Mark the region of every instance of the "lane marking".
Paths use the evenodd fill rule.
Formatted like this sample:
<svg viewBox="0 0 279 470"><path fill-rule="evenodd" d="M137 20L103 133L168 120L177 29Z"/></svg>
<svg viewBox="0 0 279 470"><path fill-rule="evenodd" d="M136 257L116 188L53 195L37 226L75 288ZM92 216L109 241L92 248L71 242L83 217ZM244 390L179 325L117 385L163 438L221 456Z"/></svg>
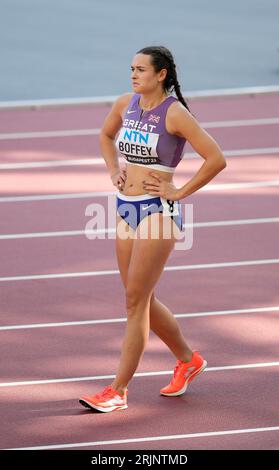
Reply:
<svg viewBox="0 0 279 470"><path fill-rule="evenodd" d="M16 448L4 449L5 450L36 450L59 449L96 446L123 444L142 442L149 442L169 440L201 438L204 437L212 437L228 435L233 435L262 432L271 432L279 430L279 426L271 426L273 427L252 428L238 429L218 431L214 431L198 433L178 434L177 435L153 436L137 438L122 439L114 440L102 441L98 441L67 444L57 444L29 447Z"/></svg>
<svg viewBox="0 0 279 470"><path fill-rule="evenodd" d="M34 168L44 168L59 167L72 166L105 165L103 158L99 157L92 156L92 158L82 159L61 160L53 161L44 161L28 162L18 163L0 164L0 171L9 170L27 169Z"/></svg>
<svg viewBox="0 0 279 470"><path fill-rule="evenodd" d="M119 318L106 319L94 320L85 320L65 322L47 323L24 324L20 325L12 325L0 326L0 331L41 328L58 327L76 326L95 325L103 324L122 323L127 321L127 317L121 317ZM196 317L217 316L251 313L254 314L265 312L275 312L279 311L279 306L275 306L273 307L260 307L241 309L237 309L214 311L210 311L191 313L174 314L174 317L179 318L192 318Z"/></svg>
<svg viewBox="0 0 279 470"><path fill-rule="evenodd" d="M264 148L246 149L242 149L224 150L223 152L224 156L228 157L235 156L248 156L252 155L252 156L268 154L277 154L279 151L279 147L262 147ZM192 152L193 153L189 153L189 156L193 158L199 157L199 154ZM187 159L187 155L186 153L186 157Z"/></svg>
<svg viewBox="0 0 279 470"><path fill-rule="evenodd" d="M0 140L13 140L45 138L72 137L99 135L102 128L90 128L88 129L67 129L63 130L41 131L28 131L22 132L0 133ZM200 126L206 129L209 128L220 128L243 127L252 126L274 125L279 124L279 117L273 117L271 118L241 119L237 120L224 120L218 121L200 122Z"/></svg>
<svg viewBox="0 0 279 470"><path fill-rule="evenodd" d="M1 282L34 280L45 279L72 278L81 277L102 276L119 274L119 270L103 270L99 271L72 272L68 273L56 273L44 274L30 275L16 276L0 277ZM214 263L202 264L170 266L166 266L163 271L177 271L186 270L205 269L222 268L227 267L250 266L275 264L279 264L279 259L268 259L250 260L231 262Z"/></svg>
<svg viewBox="0 0 279 470"><path fill-rule="evenodd" d="M102 197L106 197L109 195L115 195L118 194L114 191L105 191L99 192L98 191L94 192L70 193L40 195L24 196L10 196L0 197L0 202L27 202L47 200L51 200L78 199L89 198Z"/></svg>
<svg viewBox="0 0 279 470"><path fill-rule="evenodd" d="M232 120L212 121L208 122L200 123L201 126L205 128L213 128L240 127L253 126L272 125L279 124L279 117L273 117L271 118L266 118L246 119Z"/></svg>
<svg viewBox="0 0 279 470"><path fill-rule="evenodd" d="M51 99L30 100L10 101L4 101L0 102L0 109L20 109L29 108L34 109L39 108L63 106L63 107L70 106L93 105L111 105L120 95L110 95L108 96L86 97ZM242 87L221 89L188 91L182 92L182 95L187 99L193 99L217 97L224 97L248 95L268 94L279 93L279 85L269 85L265 86Z"/></svg>
<svg viewBox="0 0 279 470"><path fill-rule="evenodd" d="M243 157L248 156L269 155L273 155L273 154L277 155L279 152L279 147L261 147L263 148L241 149L222 150L223 155L227 158L228 157ZM196 159L202 158L201 157L198 153L194 152L187 152L183 154L183 160Z"/></svg>
<svg viewBox="0 0 279 470"><path fill-rule="evenodd" d="M78 159L64 160L52 161L54 160L46 161L27 162L15 163L4 163L0 164L0 171L13 170L23 169L38 168L44 168L71 166L78 166L103 165L105 168L105 160L101 157L92 156L91 158ZM272 147L268 148L264 148L246 149L223 150L224 157L239 157L252 156L272 154L279 154L279 147ZM200 158L202 157L194 152L186 152L181 159L186 160ZM120 157L121 162L125 164L125 159ZM178 167L178 172L180 170Z"/></svg>
<svg viewBox="0 0 279 470"><path fill-rule="evenodd" d="M244 225L254 224L271 223L275 223L279 222L279 217L269 217L271 218L267 218L245 219L237 219L227 220L217 221L203 222L199 222L193 223L194 228L195 227L210 227L223 226ZM187 224L183 224L184 226Z"/></svg>
<svg viewBox="0 0 279 470"><path fill-rule="evenodd" d="M279 430L279 426L275 426L271 427L238 429L219 431L196 433L183 434L177 435L153 436L138 438L120 439L116 440L100 441L86 442L80 443L64 444L56 445L58 444L31 447L27 447L6 449L4 450L36 450L59 449L96 446L123 444L142 442L149 442L169 440L201 438L202 437L212 437L228 435L234 435L261 432L270 432Z"/></svg>
<svg viewBox="0 0 279 470"><path fill-rule="evenodd" d="M266 187L278 186L279 184L279 180L272 180L268 181L251 182L235 183L228 183L209 185L199 189L198 191L204 191L225 190L244 189L248 189Z"/></svg>
<svg viewBox="0 0 279 470"><path fill-rule="evenodd" d="M85 381L105 380L109 379L113 379L117 376L115 375L92 376L82 377L76 377L55 379L37 380L24 381L8 382L4 382L0 383L1 388L8 387L36 385L44 385L58 383L80 382ZM204 372L217 372L231 370L235 370L250 369L268 367L279 367L279 362L268 362L266 363L258 363L235 365L225 366L207 367ZM164 375L173 375L173 370L169 371L163 371L149 372L135 373L133 377L152 377Z"/></svg>
<svg viewBox="0 0 279 470"><path fill-rule="evenodd" d="M22 239L39 238L44 237L79 236L94 235L92 234L98 235L111 233L115 233L115 227L110 229L101 229L93 231L94 230L86 230L88 231L82 230L65 231L49 232L37 232L17 234L12 234L0 235L0 240Z"/></svg>
<svg viewBox="0 0 279 470"><path fill-rule="evenodd" d="M73 193L55 194L24 196L8 196L0 197L0 203L11 202L26 202L46 200L72 199L85 198L106 197L109 195L114 195L118 194L114 191L104 191L100 192L91 192ZM248 189L266 187L273 187L279 186L279 180L270 180L272 181L249 182L237 183L209 184L199 189L198 192L217 191L222 191L238 189Z"/></svg>
<svg viewBox="0 0 279 470"><path fill-rule="evenodd" d="M69 137L84 136L99 135L101 130L100 128L91 129L77 129L45 131L18 132L14 133L0 133L0 140L10 140L27 139L46 138ZM273 118L276 119L278 118Z"/></svg>
<svg viewBox="0 0 279 470"><path fill-rule="evenodd" d="M59 231L45 232L32 232L28 233L6 234L0 235L0 240L25 239L35 238L39 238L73 236L81 236L94 235L111 234L116 232L116 228L106 228L108 229L86 230ZM204 228L225 226L244 225L256 224L271 223L279 223L279 217L273 217L271 218L245 219L240 219L221 221L199 222L193 223L193 228ZM188 225L184 223L182 227L187 228Z"/></svg>

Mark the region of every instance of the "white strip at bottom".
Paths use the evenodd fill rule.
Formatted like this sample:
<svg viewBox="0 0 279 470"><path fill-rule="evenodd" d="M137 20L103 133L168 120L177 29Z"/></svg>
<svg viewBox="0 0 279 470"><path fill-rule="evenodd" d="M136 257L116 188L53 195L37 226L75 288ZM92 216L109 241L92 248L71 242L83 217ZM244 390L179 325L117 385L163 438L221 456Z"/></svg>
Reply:
<svg viewBox="0 0 279 470"><path fill-rule="evenodd" d="M251 428L216 431L209 432L195 433L172 435L143 437L139 438L122 439L103 441L98 441L77 443L52 445L48 445L32 447L15 448L5 449L3 450L37 450L60 449L83 447L88 447L101 446L121 444L121 445L125 444L141 442L149 442L169 440L185 439L189 439L207 437L214 437L228 435L235 435L251 433L264 432L274 432L279 430L279 426L272 426L274 427Z"/></svg>

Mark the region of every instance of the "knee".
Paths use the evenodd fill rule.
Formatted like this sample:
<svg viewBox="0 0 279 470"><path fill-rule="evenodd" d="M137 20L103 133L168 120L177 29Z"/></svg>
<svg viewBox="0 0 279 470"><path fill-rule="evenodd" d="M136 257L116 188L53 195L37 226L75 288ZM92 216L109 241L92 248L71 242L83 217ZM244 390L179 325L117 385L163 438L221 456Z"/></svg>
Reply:
<svg viewBox="0 0 279 470"><path fill-rule="evenodd" d="M141 310L147 306L145 305L149 302L151 295L151 293L146 292L142 287L132 286L128 285L126 289L126 305L127 313L130 315L136 312L136 311Z"/></svg>

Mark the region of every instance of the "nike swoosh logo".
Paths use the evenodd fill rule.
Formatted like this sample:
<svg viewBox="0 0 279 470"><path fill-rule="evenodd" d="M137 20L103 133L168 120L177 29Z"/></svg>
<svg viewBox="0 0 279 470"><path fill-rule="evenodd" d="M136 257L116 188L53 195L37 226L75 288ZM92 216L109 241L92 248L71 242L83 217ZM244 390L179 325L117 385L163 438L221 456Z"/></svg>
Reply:
<svg viewBox="0 0 279 470"><path fill-rule="evenodd" d="M153 205L157 206L155 205L157 204L151 204L146 207L142 207L142 210L146 210L153 206Z"/></svg>
<svg viewBox="0 0 279 470"><path fill-rule="evenodd" d="M128 109L127 114L135 113L136 111L135 110L129 111Z"/></svg>

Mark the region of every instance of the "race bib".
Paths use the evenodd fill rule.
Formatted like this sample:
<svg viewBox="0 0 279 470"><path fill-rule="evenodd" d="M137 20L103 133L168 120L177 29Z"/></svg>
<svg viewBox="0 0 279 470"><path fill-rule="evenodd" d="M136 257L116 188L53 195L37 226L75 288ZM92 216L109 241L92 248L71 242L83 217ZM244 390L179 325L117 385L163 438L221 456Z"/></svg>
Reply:
<svg viewBox="0 0 279 470"><path fill-rule="evenodd" d="M171 216L171 215L175 216L179 215L179 201L176 201L165 199L161 197L161 200L163 208L163 215L166 216Z"/></svg>
<svg viewBox="0 0 279 470"><path fill-rule="evenodd" d="M141 131L122 127L116 142L116 145L119 151L126 156L128 161L149 164L158 162L157 146L159 138L159 134L148 132Z"/></svg>

